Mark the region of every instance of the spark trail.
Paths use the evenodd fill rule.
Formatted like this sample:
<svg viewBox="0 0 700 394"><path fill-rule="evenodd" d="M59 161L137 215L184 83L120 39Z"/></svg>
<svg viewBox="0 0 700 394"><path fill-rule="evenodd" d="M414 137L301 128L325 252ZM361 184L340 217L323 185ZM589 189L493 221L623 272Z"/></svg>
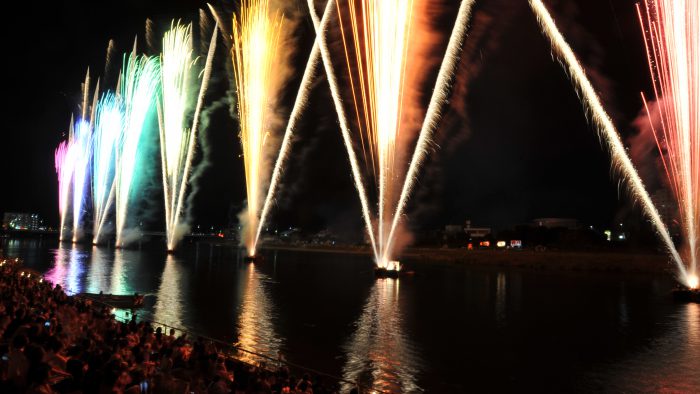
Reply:
<svg viewBox="0 0 700 394"><path fill-rule="evenodd" d="M273 131L274 107L270 102L274 102L279 92L280 85L276 74L280 39L283 22L282 13L270 11L270 0L243 0L239 16L233 18L232 53L233 72L238 96L237 110L240 126L239 135L243 152L247 197L247 206L243 228L242 240L250 256L255 255L258 228L260 219L263 188L270 179L265 167L269 146L269 139Z"/></svg>
<svg viewBox="0 0 700 394"><path fill-rule="evenodd" d="M529 0L530 5L537 19L543 33L550 42L553 50L566 68L585 109L591 114L593 123L611 153L613 165L620 170L622 181L626 184L633 195L641 204L644 212L649 218L664 242L679 271L681 280L685 283L687 275L686 269L678 252L664 223L645 188L644 184L630 159L616 129L598 97L583 68L578 61L573 51L559 31L554 21L541 0Z"/></svg>
<svg viewBox="0 0 700 394"><path fill-rule="evenodd" d="M637 10L643 31L655 98L661 115L660 127L654 125L647 100L642 93L643 99L671 189L677 203L687 250L686 256L687 274L680 272L685 284L691 287L697 287L699 250L700 246L700 6L696 0L645 0L643 8L637 3Z"/></svg>
<svg viewBox="0 0 700 394"><path fill-rule="evenodd" d="M102 229L110 208L113 203L115 190L116 150L122 133L123 123L123 108L117 96L111 92L106 92L101 98L97 105L95 112L93 139L92 184L93 210L93 244L97 244L100 240Z"/></svg>
<svg viewBox="0 0 700 394"><path fill-rule="evenodd" d="M126 225L130 196L136 183L139 169L135 167L141 150L140 143L141 137L148 122L148 116L158 95L160 70L158 58L133 54L125 55L124 65L120 77L120 98L123 102L124 108L124 127L117 153L117 164L115 198L116 206L116 247L124 247L126 241L124 232Z"/></svg>
<svg viewBox="0 0 700 394"><path fill-rule="evenodd" d="M184 196L187 188L190 169L196 143L199 114L211 73L212 60L214 56L216 41L216 27L210 44L191 125L187 123L187 116L190 112L188 102L196 92L192 91L192 78L197 59L193 57L192 24L186 26L172 22L170 30L163 36L163 52L161 58L161 75L162 97L159 108L159 115L161 154L164 197L165 201L167 245L168 251L173 251L186 230L187 225L181 222L183 209Z"/></svg>

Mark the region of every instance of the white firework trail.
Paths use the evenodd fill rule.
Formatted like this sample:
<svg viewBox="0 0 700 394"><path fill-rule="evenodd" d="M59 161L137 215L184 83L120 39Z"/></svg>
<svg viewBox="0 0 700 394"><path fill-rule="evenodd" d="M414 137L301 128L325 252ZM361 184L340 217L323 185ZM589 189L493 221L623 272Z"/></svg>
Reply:
<svg viewBox="0 0 700 394"><path fill-rule="evenodd" d="M355 186L358 191L367 232L374 253L375 261L379 261L379 255L376 244L370 212L369 204L365 186L362 180L360 170L350 134L349 124L344 110L341 98L336 75L333 69L327 43L325 36L325 32L329 21L325 18L322 24L314 10L313 0L307 0L318 39L323 62L340 125L344 143L347 149ZM328 0L324 14L325 15L333 5L334 0Z"/></svg>
<svg viewBox="0 0 700 394"><path fill-rule="evenodd" d="M543 33L550 42L552 48L562 62L578 92L583 106L591 113L592 121L611 153L613 164L620 170L622 179L627 185L635 198L641 203L643 210L657 230L678 268L680 278L684 283L687 276L686 269L666 227L659 213L653 203L639 175L629 157L614 125L604 108L594 88L587 77L585 72L572 50L557 27L554 21L541 0L529 0L530 5L537 19Z"/></svg>

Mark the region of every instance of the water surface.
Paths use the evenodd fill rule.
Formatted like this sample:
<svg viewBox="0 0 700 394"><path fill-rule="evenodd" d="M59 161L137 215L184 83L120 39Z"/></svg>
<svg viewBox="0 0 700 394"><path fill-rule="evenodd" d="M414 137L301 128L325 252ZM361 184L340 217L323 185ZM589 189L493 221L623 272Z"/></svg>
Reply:
<svg viewBox="0 0 700 394"><path fill-rule="evenodd" d="M72 293L97 292L128 294L136 292L147 294L143 317L221 339L272 357L282 354L287 360L391 392L539 391L700 392L700 304L674 304L668 294L674 285L671 276L506 269L502 267L470 267L404 262L418 271L413 278L375 280L367 255L264 250L265 262L246 265L237 250L221 245L188 246L181 254L168 255L161 249L117 250L24 239L3 241L6 256L26 258L26 265L37 270Z"/></svg>

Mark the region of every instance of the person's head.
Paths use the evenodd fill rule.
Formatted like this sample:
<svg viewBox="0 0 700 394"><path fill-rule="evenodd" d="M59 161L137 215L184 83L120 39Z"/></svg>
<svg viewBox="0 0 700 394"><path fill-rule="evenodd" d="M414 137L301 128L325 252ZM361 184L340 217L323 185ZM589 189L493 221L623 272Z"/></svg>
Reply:
<svg viewBox="0 0 700 394"><path fill-rule="evenodd" d="M31 385L42 385L47 383L49 378L49 374L51 369L47 363L41 362L34 367L29 370L28 379Z"/></svg>
<svg viewBox="0 0 700 394"><path fill-rule="evenodd" d="M32 343L33 344L28 344L25 348L24 352L25 356L32 365L37 365L43 361L44 355L44 351L41 347L37 345Z"/></svg>
<svg viewBox="0 0 700 394"><path fill-rule="evenodd" d="M12 343L12 348L19 350L23 349L26 345L27 345L28 341L27 337L23 334L18 334L13 338Z"/></svg>
<svg viewBox="0 0 700 394"><path fill-rule="evenodd" d="M54 353L58 353L62 350L63 346L62 342L56 338L52 336L49 340L47 346L47 350L52 352Z"/></svg>

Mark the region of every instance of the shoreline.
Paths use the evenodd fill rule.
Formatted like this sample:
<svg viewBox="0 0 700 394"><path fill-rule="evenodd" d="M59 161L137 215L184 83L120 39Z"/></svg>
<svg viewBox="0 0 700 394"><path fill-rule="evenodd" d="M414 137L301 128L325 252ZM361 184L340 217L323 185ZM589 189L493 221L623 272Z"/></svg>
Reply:
<svg viewBox="0 0 700 394"><path fill-rule="evenodd" d="M604 251L599 252L577 251L544 251L522 250L476 250L432 248L408 248L401 255L400 260L412 266L418 266L426 264L445 264L471 266L484 266L518 268L542 270L550 269L572 271L615 272L644 273L675 273L675 267L672 261L668 256L661 254L634 252L629 253ZM342 247L317 245L309 246L296 246L271 244L262 246L261 250L276 250L319 253L366 255L371 259L372 253L370 249L365 247Z"/></svg>

